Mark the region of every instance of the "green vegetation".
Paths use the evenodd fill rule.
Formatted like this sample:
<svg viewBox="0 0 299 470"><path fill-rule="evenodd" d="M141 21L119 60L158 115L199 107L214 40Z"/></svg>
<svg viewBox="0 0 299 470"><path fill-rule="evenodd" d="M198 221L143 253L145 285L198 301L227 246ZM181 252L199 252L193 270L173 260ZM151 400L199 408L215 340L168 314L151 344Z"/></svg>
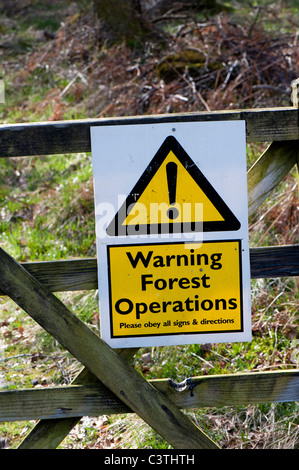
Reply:
<svg viewBox="0 0 299 470"><path fill-rule="evenodd" d="M0 118L2 123L9 123L128 115L290 105L290 82L299 75L297 37L299 14L296 2L228 2L235 8L229 13L225 11L210 17L179 17L160 26L168 41L153 41L135 49L124 44L107 45L101 38L94 22L91 2L30 1L24 6L18 0L9 3L15 6L0 15L0 38L1 71L5 86L5 103L0 103ZM91 158L90 153L5 159L0 160L0 245L19 261L71 259L96 256ZM147 378L170 378L179 382L189 376L298 368L299 360L298 282L296 278L252 279L252 309L253 341L249 343L195 345L139 349L134 361L136 369ZM68 384L82 367L76 360L7 298L0 297L0 384L3 389ZM228 407L192 410L189 415L224 448L293 448L299 446L299 408L297 402L280 404L252 405L237 409ZM136 416L128 415L82 419L62 444L60 448L169 448L167 444ZM250 245L255 246L298 243L298 190L295 168L250 220ZM97 291L57 294L90 328L99 329ZM15 448L34 423L0 423L0 433L6 447ZM171 78L163 81L158 64L169 65L171 57L179 58L180 67L172 66ZM263 146L255 144L248 146L248 167L254 162L263 150ZM205 55L207 67L183 53L187 47Z"/></svg>

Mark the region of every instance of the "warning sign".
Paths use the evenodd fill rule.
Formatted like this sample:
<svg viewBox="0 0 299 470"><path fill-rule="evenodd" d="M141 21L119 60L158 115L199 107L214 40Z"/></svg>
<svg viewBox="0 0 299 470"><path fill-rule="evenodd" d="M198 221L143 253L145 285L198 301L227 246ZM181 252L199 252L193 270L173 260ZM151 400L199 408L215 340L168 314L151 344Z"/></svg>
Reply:
<svg viewBox="0 0 299 470"><path fill-rule="evenodd" d="M174 136L168 136L128 196L126 200L107 229L107 233L112 236L135 234L180 233L187 231L219 231L236 230L240 228L240 224L232 212L207 179L178 142Z"/></svg>
<svg viewBox="0 0 299 470"><path fill-rule="evenodd" d="M91 128L91 139L94 181L101 336L110 346L115 348L195 343L247 341L251 338L250 283L245 123L241 121L213 122L185 122L174 123L102 125Z"/></svg>
<svg viewBox="0 0 299 470"><path fill-rule="evenodd" d="M210 333L228 331L242 331L243 326L242 315L242 293L240 247L240 241L205 242L199 245L195 243L178 243L108 246L109 283L110 295L110 318L113 338L122 337L192 333Z"/></svg>

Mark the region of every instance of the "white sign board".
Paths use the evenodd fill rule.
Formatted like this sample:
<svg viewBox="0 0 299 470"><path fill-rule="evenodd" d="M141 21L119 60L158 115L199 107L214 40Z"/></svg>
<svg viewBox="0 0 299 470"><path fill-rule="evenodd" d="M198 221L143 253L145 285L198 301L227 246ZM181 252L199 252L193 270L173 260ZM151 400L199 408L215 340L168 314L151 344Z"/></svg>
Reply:
<svg viewBox="0 0 299 470"><path fill-rule="evenodd" d="M191 122L101 126L91 128L91 136L94 182L101 336L110 346L115 348L215 342L251 341L250 281L245 121L218 122Z"/></svg>

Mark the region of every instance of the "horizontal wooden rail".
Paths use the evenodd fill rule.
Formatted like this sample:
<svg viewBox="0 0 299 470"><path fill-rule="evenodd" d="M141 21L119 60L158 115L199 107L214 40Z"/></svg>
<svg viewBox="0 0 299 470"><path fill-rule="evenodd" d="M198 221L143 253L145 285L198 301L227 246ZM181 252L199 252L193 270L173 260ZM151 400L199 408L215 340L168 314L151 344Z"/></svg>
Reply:
<svg viewBox="0 0 299 470"><path fill-rule="evenodd" d="M196 377L188 379L181 384L182 391L178 391L167 379L159 380L149 380L149 383L169 399L180 409L198 408L202 407L241 406L249 404L295 401L299 401L299 370L289 370L291 371L258 372L235 374L230 374ZM91 384L16 390L0 391L0 421L11 421L65 418L87 416L96 416L106 414L115 414L128 413L132 411L107 388L101 383Z"/></svg>
<svg viewBox="0 0 299 470"><path fill-rule="evenodd" d="M90 119L70 121L61 121L34 123L4 124L0 126L0 157L9 157L74 153L91 151L90 132L90 126L108 126L124 124L141 124L187 122L195 121L202 122L229 120L246 120L246 137L248 142L265 142L289 140L295 140L299 139L298 114L298 109L292 107L276 108L205 112L142 116L126 117L120 118Z"/></svg>
<svg viewBox="0 0 299 470"><path fill-rule="evenodd" d="M288 246L266 247L250 248L250 258L251 278L271 278L280 277L299 276L299 245L290 245Z"/></svg>
<svg viewBox="0 0 299 470"><path fill-rule="evenodd" d="M27 262L21 263L24 268L48 289L52 292L56 292L86 290L98 289L97 266L97 261L95 257L90 259L65 260L57 261L33 262ZM250 249L251 278L262 278L299 276L299 245L253 248Z"/></svg>
<svg viewBox="0 0 299 470"><path fill-rule="evenodd" d="M254 214L264 201L270 196L272 192L288 173L296 164L298 156L298 141L272 142L260 157L252 166L248 171L247 175L248 191L248 212L249 216Z"/></svg>

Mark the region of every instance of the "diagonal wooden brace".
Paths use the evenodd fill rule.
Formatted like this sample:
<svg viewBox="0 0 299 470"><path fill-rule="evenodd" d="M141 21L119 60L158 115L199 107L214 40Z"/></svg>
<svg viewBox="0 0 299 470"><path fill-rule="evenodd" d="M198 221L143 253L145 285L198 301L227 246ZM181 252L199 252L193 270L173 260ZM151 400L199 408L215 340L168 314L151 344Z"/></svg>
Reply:
<svg viewBox="0 0 299 470"><path fill-rule="evenodd" d="M265 151L249 170L247 174L248 180L248 206L249 216L251 216L261 205L292 168L296 164L298 152L298 141L281 142L277 141L271 143Z"/></svg>
<svg viewBox="0 0 299 470"><path fill-rule="evenodd" d="M43 286L6 252L0 247L0 289L13 300L75 357L84 365L133 411L138 415L176 449L201 449L206 448L215 449L219 447L165 396L150 384L133 368L81 321L54 295Z"/></svg>

